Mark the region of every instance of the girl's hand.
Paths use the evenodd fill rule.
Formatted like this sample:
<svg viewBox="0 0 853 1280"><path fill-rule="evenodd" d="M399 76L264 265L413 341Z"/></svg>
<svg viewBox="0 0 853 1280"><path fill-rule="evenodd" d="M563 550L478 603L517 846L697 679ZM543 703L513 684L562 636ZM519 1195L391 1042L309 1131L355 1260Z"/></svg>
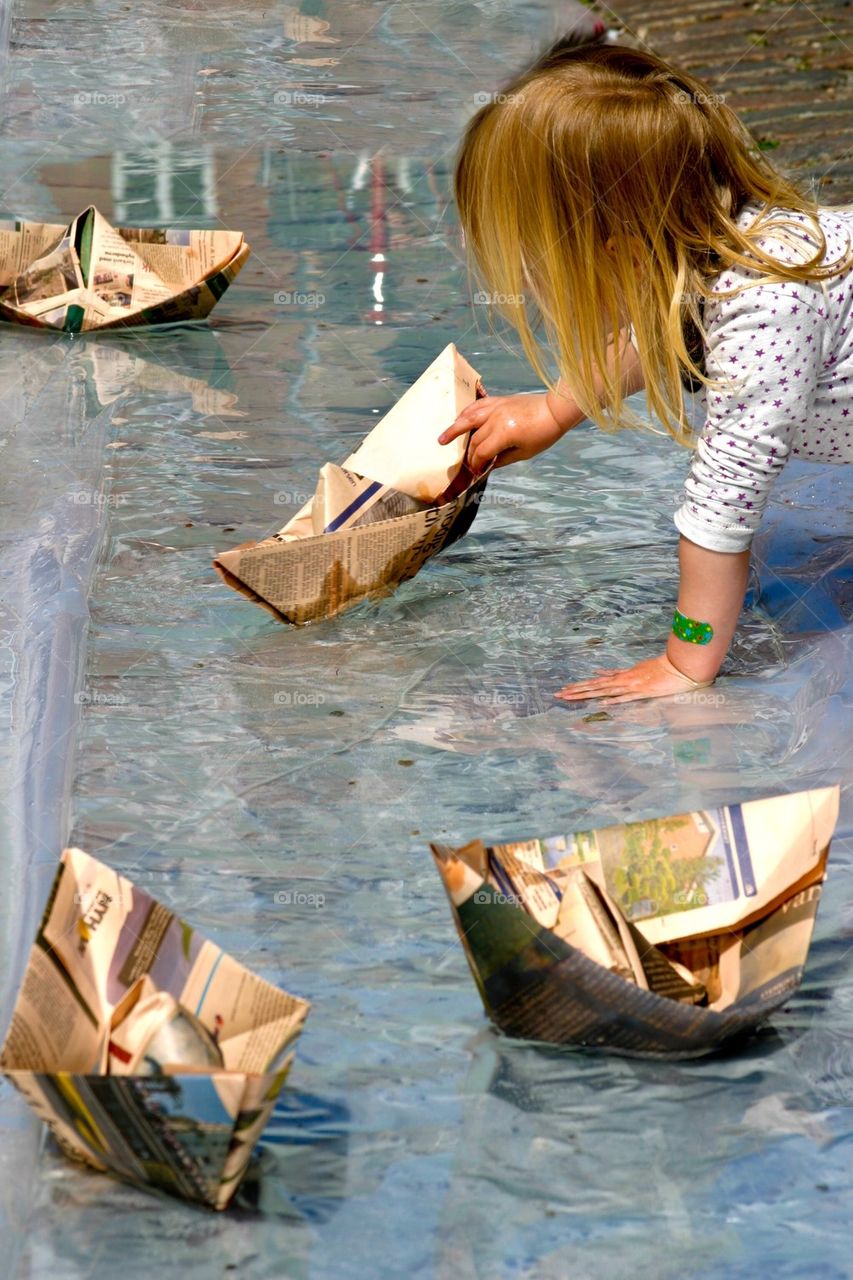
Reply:
<svg viewBox="0 0 853 1280"><path fill-rule="evenodd" d="M547 403L547 393L542 393L480 398L463 410L455 422L438 437L439 443L446 444L466 433L472 432L467 451L467 465L475 474L485 470L492 461L499 467L531 458L548 448L561 438L567 428L558 423Z"/></svg>
<svg viewBox="0 0 853 1280"><path fill-rule="evenodd" d="M627 670L601 670L598 676L567 685L554 696L558 699L569 702L582 701L590 699L605 699L612 703L619 703L688 693L713 684L713 679L696 681L678 671L664 654L642 662Z"/></svg>
<svg viewBox="0 0 853 1280"><path fill-rule="evenodd" d="M679 551L681 575L678 609L689 618L698 619L712 629L708 643L692 643L671 632L665 653L624 670L602 670L598 676L565 686L554 697L567 702L601 698L616 703L689 693L712 685L729 646L744 598L749 568L750 549L732 553L717 552L704 548L681 536Z"/></svg>

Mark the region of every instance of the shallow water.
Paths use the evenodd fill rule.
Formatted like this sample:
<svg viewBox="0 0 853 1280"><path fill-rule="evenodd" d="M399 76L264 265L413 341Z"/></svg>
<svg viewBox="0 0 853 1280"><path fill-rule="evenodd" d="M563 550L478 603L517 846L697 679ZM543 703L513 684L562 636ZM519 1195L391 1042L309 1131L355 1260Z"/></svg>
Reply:
<svg viewBox="0 0 853 1280"><path fill-rule="evenodd" d="M724 680L687 701L569 709L550 697L565 679L654 651L673 597L675 536L671 521L685 458L660 437L606 436L582 427L544 458L497 474L470 535L390 598L303 630L286 629L220 584L208 567L215 552L278 527L310 491L321 462L341 457L449 339L456 342L494 390L533 386L523 366L501 349L470 297L448 194L452 146L477 93L486 92L555 29L557 6L528 3L312 3L301 6L16 3L6 26L3 168L8 211L60 220L91 199L118 221L241 226L255 253L207 326L86 340L4 330L0 419L5 447L3 682L19 735L5 740L3 960L16 975L53 858L66 834L154 892L257 971L314 1002L288 1087L263 1142L260 1172L226 1216L158 1200L67 1164L37 1132L9 1086L0 1087L3 1234L11 1276L106 1280L129 1258L135 1280L173 1270L185 1277L499 1277L748 1276L850 1276L853 939L847 888L853 869L853 809L847 796L805 984L768 1030L739 1052L687 1065L652 1064L510 1043L487 1027L426 843L560 831L850 778L851 643L850 478L836 468L801 468L786 475L756 547L756 587Z"/></svg>

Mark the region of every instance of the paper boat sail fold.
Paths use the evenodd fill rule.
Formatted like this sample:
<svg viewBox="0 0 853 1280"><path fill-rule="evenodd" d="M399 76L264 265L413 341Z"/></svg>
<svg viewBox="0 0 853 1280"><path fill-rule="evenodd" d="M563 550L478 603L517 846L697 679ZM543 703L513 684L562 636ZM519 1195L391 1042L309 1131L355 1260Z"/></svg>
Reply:
<svg viewBox="0 0 853 1280"><path fill-rule="evenodd" d="M310 1005L257 977L146 892L81 850L69 849L63 853L0 1055L0 1067L51 1129L65 1154L120 1178L222 1210L232 1198L287 1075L295 1042ZM164 992L185 1011L182 1032L190 1061L146 1062L145 1072L124 1049L128 1043L122 1019L132 998ZM112 1074L109 1063L118 1057L121 1074ZM197 1026L196 1048L186 1033ZM171 1045L182 1044L172 1031Z"/></svg>
<svg viewBox="0 0 853 1280"><path fill-rule="evenodd" d="M487 482L487 474L475 479L465 467L467 436L441 447L436 438L482 390L478 375L451 343L369 434L358 449L339 466L327 463L322 469L315 494L276 535L220 553L213 566L227 584L270 611L278 620L298 624L333 616L367 598L387 594L400 583L414 576L428 559L466 534L473 522Z"/></svg>
<svg viewBox="0 0 853 1280"><path fill-rule="evenodd" d="M95 207L88 207L68 225L26 222L0 223L0 320L69 332L82 332L204 319L244 266L250 251L241 233L232 231L113 227Z"/></svg>
<svg viewBox="0 0 853 1280"><path fill-rule="evenodd" d="M464 462L468 437L459 437L448 445L439 445L437 437L476 398L479 376L464 359L453 344L449 344L375 426L359 447L342 465L348 470L406 494L429 505L435 503L446 491Z"/></svg>
<svg viewBox="0 0 853 1280"><path fill-rule="evenodd" d="M705 1053L757 1027L801 983L840 801L837 786L558 837L487 846L478 841L461 848L431 847L452 906L457 930L488 1015L503 1033L518 1038L602 1048L629 1054L687 1056Z"/></svg>

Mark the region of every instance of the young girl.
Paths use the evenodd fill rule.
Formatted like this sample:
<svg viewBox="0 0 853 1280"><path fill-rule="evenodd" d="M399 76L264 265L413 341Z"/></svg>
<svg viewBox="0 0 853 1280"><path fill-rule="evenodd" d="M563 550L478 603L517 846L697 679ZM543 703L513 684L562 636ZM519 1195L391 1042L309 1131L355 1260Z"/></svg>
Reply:
<svg viewBox="0 0 853 1280"><path fill-rule="evenodd" d="M544 394L488 397L469 407L440 438L445 443L470 430L469 460L475 469L532 458L586 418L611 428L629 421L622 399L644 386L650 410L682 444L693 443L686 414L685 386L704 391L707 411L678 512L680 587L666 651L635 666L566 686L556 696L571 701L603 696L615 702L674 694L712 684L728 649L744 599L751 541L773 483L789 457L837 463L853 461L853 209L820 209L771 168L719 95L649 53L612 45L577 49L558 45L473 117L464 136L456 174L456 197L466 238L487 287L498 295L529 359L549 390ZM541 329L557 370L554 379L534 330Z"/></svg>

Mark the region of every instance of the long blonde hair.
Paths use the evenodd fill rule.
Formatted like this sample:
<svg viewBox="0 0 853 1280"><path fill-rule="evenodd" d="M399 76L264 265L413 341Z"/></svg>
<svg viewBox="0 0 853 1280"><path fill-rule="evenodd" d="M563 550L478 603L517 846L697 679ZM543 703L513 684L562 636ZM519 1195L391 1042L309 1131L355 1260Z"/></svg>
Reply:
<svg viewBox="0 0 853 1280"><path fill-rule="evenodd" d="M708 384L702 361L702 308L717 274L738 263L768 280L822 280L840 273L852 259L825 265L826 241L816 217L817 205L773 169L726 103L700 82L649 53L615 45L569 48L557 46L477 112L466 128L456 167L455 192L466 241L485 284L518 334L526 356L543 382L553 387L561 377L585 414L604 427L626 424L621 387L623 342L617 340L609 374L606 351L613 336L632 328L644 374L648 408L679 441L689 440L682 379ZM800 262L782 263L761 248L768 231L800 249ZM759 205L759 217L745 228L735 218L748 201ZM806 214L807 225L784 215Z"/></svg>

